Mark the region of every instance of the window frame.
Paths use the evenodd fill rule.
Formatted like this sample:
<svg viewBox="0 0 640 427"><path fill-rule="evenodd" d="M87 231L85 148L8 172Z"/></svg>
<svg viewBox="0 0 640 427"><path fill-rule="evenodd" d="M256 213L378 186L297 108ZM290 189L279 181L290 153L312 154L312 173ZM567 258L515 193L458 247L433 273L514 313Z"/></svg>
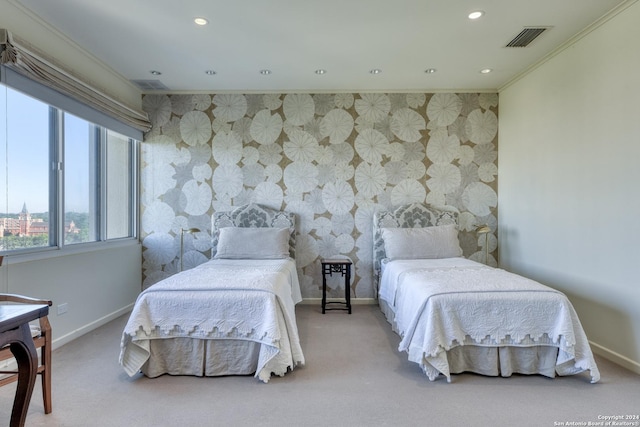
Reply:
<svg viewBox="0 0 640 427"><path fill-rule="evenodd" d="M142 137L142 132L120 122L24 76L4 66L0 66L0 90L5 90L3 86L20 92L48 105L49 109L49 223L49 245L0 251L0 256L29 260L71 253L85 252L134 243L139 244L139 173L138 168ZM95 185L90 185L90 197L96 200L96 237L90 241L85 242L65 244L65 218L64 129L64 113L71 114L96 126L95 135L98 139L96 155L90 168L97 171ZM108 187L107 151L109 130L124 137L128 142L130 179L128 220L129 236L107 239L107 197ZM7 120L4 116L0 120Z"/></svg>

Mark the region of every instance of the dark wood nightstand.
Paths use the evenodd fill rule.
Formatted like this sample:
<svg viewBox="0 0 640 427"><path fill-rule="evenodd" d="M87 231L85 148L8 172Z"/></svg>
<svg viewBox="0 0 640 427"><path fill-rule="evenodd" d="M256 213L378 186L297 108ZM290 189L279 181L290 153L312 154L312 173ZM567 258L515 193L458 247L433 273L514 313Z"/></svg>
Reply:
<svg viewBox="0 0 640 427"><path fill-rule="evenodd" d="M351 268L352 262L347 259L321 259L322 268L323 282L322 305L322 312L324 315L326 310L348 310L348 313L351 314L350 288ZM334 273L340 273L345 279L345 301L335 301L327 302L326 297L326 291L327 285L326 281L327 275L332 276ZM344 307L327 308L326 305L335 304L344 305Z"/></svg>

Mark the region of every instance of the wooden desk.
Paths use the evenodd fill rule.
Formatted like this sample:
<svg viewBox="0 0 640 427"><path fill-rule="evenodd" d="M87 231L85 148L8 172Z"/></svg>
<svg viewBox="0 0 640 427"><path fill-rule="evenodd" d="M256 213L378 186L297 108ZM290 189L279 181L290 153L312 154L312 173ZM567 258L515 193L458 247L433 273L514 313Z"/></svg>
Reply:
<svg viewBox="0 0 640 427"><path fill-rule="evenodd" d="M3 304L0 308L0 348L8 344L18 364L18 383L11 416L10 427L20 427L24 426L29 405L35 382L38 362L38 358L29 327L29 322L48 315L49 307L44 305L19 304L21 305Z"/></svg>

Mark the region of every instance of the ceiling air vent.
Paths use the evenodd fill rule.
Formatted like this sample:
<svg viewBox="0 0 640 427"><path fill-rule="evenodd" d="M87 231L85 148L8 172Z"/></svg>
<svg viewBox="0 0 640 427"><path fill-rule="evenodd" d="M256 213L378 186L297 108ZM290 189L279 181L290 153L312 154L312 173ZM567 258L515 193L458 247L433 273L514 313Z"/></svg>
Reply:
<svg viewBox="0 0 640 427"><path fill-rule="evenodd" d="M528 46L531 42L549 28L547 27L539 27L535 28L531 27L532 28L525 28L506 45L506 47L524 47Z"/></svg>
<svg viewBox="0 0 640 427"><path fill-rule="evenodd" d="M131 82L144 91L166 91L170 89L159 80L131 80Z"/></svg>

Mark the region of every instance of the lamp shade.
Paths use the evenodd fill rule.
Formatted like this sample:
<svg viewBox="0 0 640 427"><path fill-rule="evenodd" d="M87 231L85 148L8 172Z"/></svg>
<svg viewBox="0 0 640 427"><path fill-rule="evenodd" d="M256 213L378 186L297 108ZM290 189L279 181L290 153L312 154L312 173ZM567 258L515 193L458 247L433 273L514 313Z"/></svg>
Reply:
<svg viewBox="0 0 640 427"><path fill-rule="evenodd" d="M476 229L476 232L479 234L483 234L491 232L491 228L487 225L482 225Z"/></svg>

